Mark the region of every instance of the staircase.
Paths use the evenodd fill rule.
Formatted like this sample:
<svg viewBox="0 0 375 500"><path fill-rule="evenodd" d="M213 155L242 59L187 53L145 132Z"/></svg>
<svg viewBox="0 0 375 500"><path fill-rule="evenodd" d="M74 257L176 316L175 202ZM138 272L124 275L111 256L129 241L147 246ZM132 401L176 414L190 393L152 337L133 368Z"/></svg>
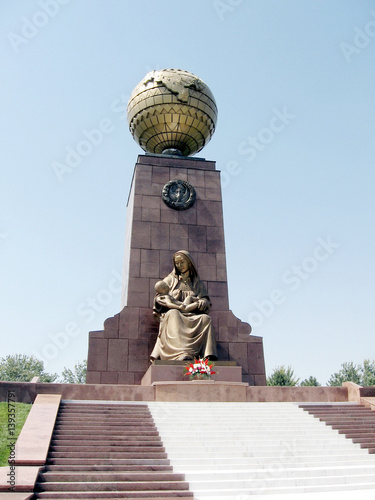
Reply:
<svg viewBox="0 0 375 500"><path fill-rule="evenodd" d="M192 498L193 494L189 489L182 473L174 473L147 405L134 403L101 403L71 402L63 401L60 407L45 468L40 472L33 499L94 499L105 498L109 499L126 498L148 499L153 498L163 499Z"/></svg>
<svg viewBox="0 0 375 500"><path fill-rule="evenodd" d="M196 499L250 499L250 495L305 493L317 494L324 492L349 492L356 489L353 493L357 499L362 490L363 495L370 493L375 499L375 457L337 431L327 426L295 403L161 403L153 402L148 404L174 470L184 474ZM355 408L350 403L337 406L337 415L342 411ZM314 411L328 409L329 405L314 405Z"/></svg>
<svg viewBox="0 0 375 500"><path fill-rule="evenodd" d="M366 448L370 454L375 454L375 412L368 408L359 404L343 405L317 405L308 404L299 406L307 412L320 420L348 438L352 439L353 443L358 443L361 448Z"/></svg>

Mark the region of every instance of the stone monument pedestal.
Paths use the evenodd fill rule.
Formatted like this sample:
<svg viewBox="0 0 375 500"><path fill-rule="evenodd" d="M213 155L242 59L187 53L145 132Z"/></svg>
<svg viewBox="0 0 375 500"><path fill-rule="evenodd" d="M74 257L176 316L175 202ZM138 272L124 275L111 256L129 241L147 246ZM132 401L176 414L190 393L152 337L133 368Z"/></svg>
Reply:
<svg viewBox="0 0 375 500"><path fill-rule="evenodd" d="M190 251L212 303L210 314L216 337L219 361L235 361L241 369L243 382L253 385L266 385L265 369L262 338L251 335L251 326L237 318L229 308L220 175L215 166L215 162L197 158L147 154L139 156L135 168L128 202L122 304L121 312L106 320L102 331L90 332L86 383L94 384L140 384L150 366L149 357L158 335L158 324L152 313L155 283L169 274L172 269L172 257L179 249ZM175 210L164 203L162 197L163 188L169 182L176 179L186 181L192 185L196 192L196 202L186 210ZM158 369L156 364L144 380L151 380Z"/></svg>
<svg viewBox="0 0 375 500"><path fill-rule="evenodd" d="M184 368L188 362L186 361L168 361L156 360L148 369L141 381L141 385L151 385L156 382L167 381L189 381L189 377L184 374ZM232 382L242 382L242 368L234 361L215 361L213 369L215 372L210 380Z"/></svg>

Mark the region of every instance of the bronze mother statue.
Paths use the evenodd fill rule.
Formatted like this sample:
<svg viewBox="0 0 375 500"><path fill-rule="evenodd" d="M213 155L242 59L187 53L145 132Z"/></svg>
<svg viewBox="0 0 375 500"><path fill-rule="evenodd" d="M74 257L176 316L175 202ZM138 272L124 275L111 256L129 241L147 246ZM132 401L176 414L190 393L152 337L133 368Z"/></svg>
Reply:
<svg viewBox="0 0 375 500"><path fill-rule="evenodd" d="M156 293L154 303L154 314L160 322L158 338L151 354L151 362L156 359L167 360L188 360L200 357L212 360L217 359L216 350L216 344L210 318L208 314L211 304L205 287L199 276L195 265L189 253L185 249L175 253L173 257L173 271L162 281L155 285Z"/></svg>

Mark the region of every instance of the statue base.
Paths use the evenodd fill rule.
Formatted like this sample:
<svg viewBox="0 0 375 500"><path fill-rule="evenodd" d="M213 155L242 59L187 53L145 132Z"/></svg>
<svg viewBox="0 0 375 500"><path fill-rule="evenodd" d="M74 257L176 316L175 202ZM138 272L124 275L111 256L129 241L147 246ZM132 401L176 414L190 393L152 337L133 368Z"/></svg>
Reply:
<svg viewBox="0 0 375 500"><path fill-rule="evenodd" d="M169 361L155 360L154 364L149 367L141 381L141 385L151 385L156 382L170 382L179 381L189 382L189 377L184 374L184 367L187 365L188 361ZM214 366L212 370L216 372L212 377L211 380L225 382L242 382L242 368L234 361L217 361L212 362Z"/></svg>
<svg viewBox="0 0 375 500"><path fill-rule="evenodd" d="M190 253L199 270L199 275L207 290L212 303L210 314L217 343L217 356L220 361L234 361L238 364L232 368L223 366L220 371L225 380L233 380L234 374L242 367L242 382L257 386L266 385L265 367L262 337L251 335L251 326L237 318L229 308L220 173L216 168L215 162L193 157L182 157L148 154L139 156L135 168L128 201L123 284L123 296L121 312L105 321L103 330L90 332L86 384L116 384L139 385L150 368L150 355L157 339L159 325L152 313L156 282L168 275L172 269L172 257L177 250L185 249ZM173 180L193 185L196 195L195 203L184 210L176 210L167 205L163 199L164 188ZM188 377L177 378L177 370L183 369L169 365L162 368L169 371L168 377L180 383ZM155 363L143 383L149 384L159 369Z"/></svg>

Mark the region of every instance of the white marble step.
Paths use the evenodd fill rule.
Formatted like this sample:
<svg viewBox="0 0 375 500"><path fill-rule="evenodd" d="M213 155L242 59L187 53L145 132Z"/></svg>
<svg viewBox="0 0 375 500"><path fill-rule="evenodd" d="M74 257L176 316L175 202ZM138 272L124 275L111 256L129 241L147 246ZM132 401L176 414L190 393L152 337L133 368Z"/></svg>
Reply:
<svg viewBox="0 0 375 500"><path fill-rule="evenodd" d="M344 475L326 476L319 476L313 477L307 476L303 476L295 478L283 477L240 479L239 480L231 479L211 480L207 478L200 480L191 480L186 475L186 479L189 483L190 490L195 491L209 491L216 488L220 485L223 490L250 489L266 490L270 488L301 487L311 487L335 485L334 486L356 484L372 484L375 488L375 476L368 474L351 476Z"/></svg>
<svg viewBox="0 0 375 500"><path fill-rule="evenodd" d="M209 472L213 470L218 471L239 471L243 470L250 471L260 469L276 469L280 467L279 460L273 460L267 457L259 458L260 457L252 458L243 457L243 458L237 458L217 460L213 459L210 464L203 460L198 463L191 459L191 463L184 459L173 459L173 467L175 472L184 473L200 471ZM326 456L311 457L307 460L293 460L290 464L290 468L304 468L308 469L316 467L318 463L323 468L330 467L333 462L336 467L342 466L351 467L356 466L365 467L374 462L369 456L349 457L338 455Z"/></svg>
<svg viewBox="0 0 375 500"><path fill-rule="evenodd" d="M194 489L194 496L195 500L199 500L210 499L214 500L218 499L223 500L253 500L254 495L262 495L260 500L344 500L374 500L374 483L354 483L350 484L339 484L307 486L282 486L267 488L239 488L202 490ZM346 493L345 498L342 493Z"/></svg>
<svg viewBox="0 0 375 500"><path fill-rule="evenodd" d="M255 494L285 494L303 492L324 492L373 489L375 498L375 457L320 421L301 409L293 403L152 403L149 406L162 440L175 471L183 472L196 498L222 498L226 495L233 500L244 500Z"/></svg>
<svg viewBox="0 0 375 500"><path fill-rule="evenodd" d="M231 481L269 479L272 474L272 480L279 479L307 477L310 478L333 477L347 477L356 475L367 476L371 476L375 482L375 464L365 466L361 465L353 466L332 466L320 467L314 466L307 469L294 467L284 468L276 467L276 463L274 467L266 467L259 469L252 469L252 470L240 468L236 470L223 470L217 471L213 468L208 471L200 471L190 472L188 476L190 482L205 480L209 474L210 481Z"/></svg>

